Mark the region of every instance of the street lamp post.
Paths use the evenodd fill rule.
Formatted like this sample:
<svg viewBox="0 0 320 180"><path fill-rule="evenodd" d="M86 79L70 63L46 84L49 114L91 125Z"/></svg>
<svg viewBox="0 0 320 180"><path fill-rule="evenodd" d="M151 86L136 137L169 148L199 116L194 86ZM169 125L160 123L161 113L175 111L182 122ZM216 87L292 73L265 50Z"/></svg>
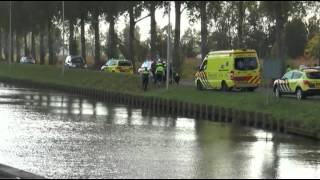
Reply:
<svg viewBox="0 0 320 180"><path fill-rule="evenodd" d="M169 82L170 66L170 36L171 32L170 23L170 6L171 4L169 0L168 5L168 28L167 32L168 30L167 45L167 61L166 65L167 63L166 76L166 88L168 91L169 86Z"/></svg>

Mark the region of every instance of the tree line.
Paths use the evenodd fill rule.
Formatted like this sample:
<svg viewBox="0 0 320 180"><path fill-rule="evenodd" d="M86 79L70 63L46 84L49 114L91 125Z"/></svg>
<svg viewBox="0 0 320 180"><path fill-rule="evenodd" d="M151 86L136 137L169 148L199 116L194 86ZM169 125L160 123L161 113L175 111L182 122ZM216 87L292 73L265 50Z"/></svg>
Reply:
<svg viewBox="0 0 320 180"><path fill-rule="evenodd" d="M184 57L200 54L202 59L211 50L246 48L256 49L260 57L267 57L271 56L282 61L288 56L293 58L303 54L306 50L319 59L320 35L318 13L319 1L173 1L175 16L174 30L172 32L173 42L173 64L176 70L179 71ZM97 68L101 62L101 51L105 52L108 58L117 58L120 54L133 62L134 69L137 69L137 62L149 53L152 60L159 54L166 56L165 40L167 36L166 28L160 29L157 25L155 15L157 10L164 7L167 14L169 5L168 1L64 1L64 9L65 23L68 34L68 52L72 55L81 54L85 60L87 56L88 40L85 30L85 25L89 24L93 35L94 63ZM16 62L20 59L22 49L25 55L30 54L34 55L39 54L39 63L44 64L47 55L48 64L53 65L57 63L57 56L63 47L62 36L62 1L0 1L0 59ZM146 42L139 42L139 33L136 23L150 17L150 36ZM181 15L185 10L190 23L199 22L202 29L198 32L190 28L181 37ZM127 16L129 21L121 36L115 25L121 15ZM9 22L10 6L12 11L12 26L11 42L14 46L10 53L8 47L10 26ZM102 20L109 23L107 34L101 35L99 24ZM101 40L105 36L107 40L106 47L101 47ZM148 11L147 16L142 17L142 11ZM311 18L306 22L305 17L311 14ZM80 34L80 39L76 40L76 34ZM80 27L80 33L74 30ZM16 54L10 58L9 53ZM31 40L28 46L28 36Z"/></svg>

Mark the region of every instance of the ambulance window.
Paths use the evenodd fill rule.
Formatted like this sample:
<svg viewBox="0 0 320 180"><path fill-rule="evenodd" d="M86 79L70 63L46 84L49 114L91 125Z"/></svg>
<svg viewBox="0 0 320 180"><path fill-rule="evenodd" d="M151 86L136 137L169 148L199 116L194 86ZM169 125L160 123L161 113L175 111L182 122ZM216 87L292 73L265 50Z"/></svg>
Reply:
<svg viewBox="0 0 320 180"><path fill-rule="evenodd" d="M201 71L206 70L207 66L207 60L205 59L202 64L200 68Z"/></svg>
<svg viewBox="0 0 320 180"><path fill-rule="evenodd" d="M258 68L257 59L254 57L239 57L235 58L235 69L240 70L254 70Z"/></svg>

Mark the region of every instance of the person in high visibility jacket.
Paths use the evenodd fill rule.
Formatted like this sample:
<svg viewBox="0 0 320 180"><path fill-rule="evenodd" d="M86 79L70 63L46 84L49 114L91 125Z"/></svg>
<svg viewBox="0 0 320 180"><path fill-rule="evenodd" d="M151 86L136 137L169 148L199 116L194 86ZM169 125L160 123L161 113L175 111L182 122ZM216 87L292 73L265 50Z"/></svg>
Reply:
<svg viewBox="0 0 320 180"><path fill-rule="evenodd" d="M149 72L147 67L146 66L142 72L142 86L144 91L147 91L148 84L149 78Z"/></svg>
<svg viewBox="0 0 320 180"><path fill-rule="evenodd" d="M165 71L163 63L162 63L159 61L156 65L156 74L155 72L157 79L157 81L161 83L162 82Z"/></svg>

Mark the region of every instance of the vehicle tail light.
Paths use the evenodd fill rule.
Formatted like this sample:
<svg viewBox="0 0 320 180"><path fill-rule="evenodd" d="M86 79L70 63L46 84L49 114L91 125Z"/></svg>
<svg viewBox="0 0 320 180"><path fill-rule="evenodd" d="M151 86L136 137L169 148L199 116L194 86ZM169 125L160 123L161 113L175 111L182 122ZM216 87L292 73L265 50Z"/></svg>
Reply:
<svg viewBox="0 0 320 180"><path fill-rule="evenodd" d="M303 80L304 85L306 85L310 86L310 82L307 80Z"/></svg>
<svg viewBox="0 0 320 180"><path fill-rule="evenodd" d="M231 71L230 74L230 79L233 80L234 80L234 71Z"/></svg>
<svg viewBox="0 0 320 180"><path fill-rule="evenodd" d="M303 82L304 84L309 86L311 88L315 88L315 83L313 83L307 80L304 80Z"/></svg>

